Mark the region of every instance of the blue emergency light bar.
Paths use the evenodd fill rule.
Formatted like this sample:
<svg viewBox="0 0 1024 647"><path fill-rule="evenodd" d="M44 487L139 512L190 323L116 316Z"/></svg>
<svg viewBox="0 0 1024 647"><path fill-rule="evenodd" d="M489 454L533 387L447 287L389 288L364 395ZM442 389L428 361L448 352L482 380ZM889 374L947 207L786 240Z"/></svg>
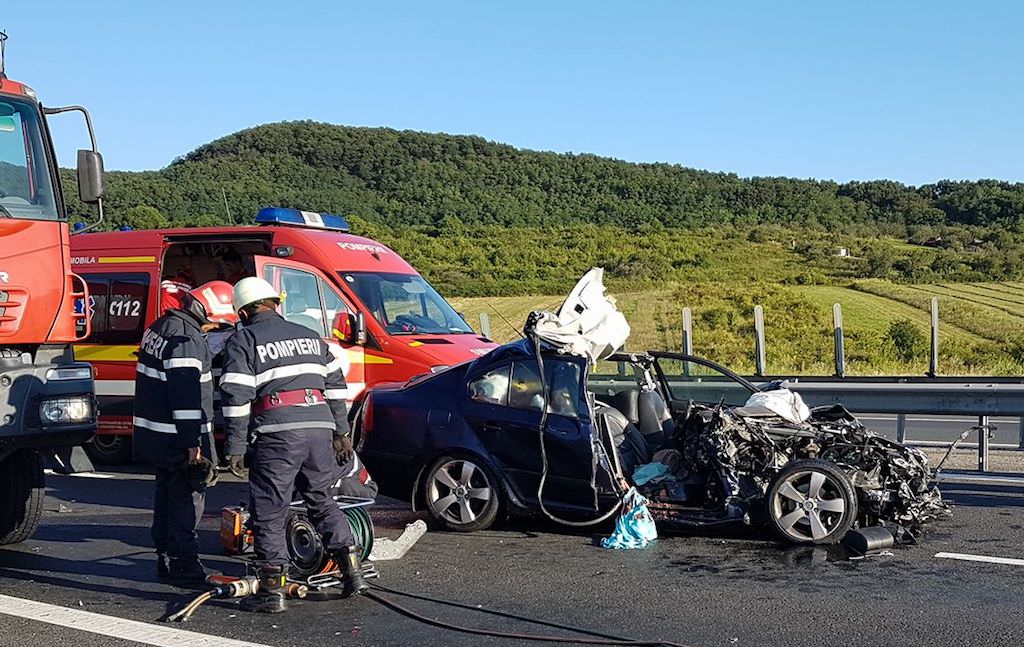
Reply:
<svg viewBox="0 0 1024 647"><path fill-rule="evenodd" d="M268 207L260 210L255 219L256 223L266 225L277 225L307 227L344 232L350 232L350 226L342 216L333 214L308 212L290 208Z"/></svg>

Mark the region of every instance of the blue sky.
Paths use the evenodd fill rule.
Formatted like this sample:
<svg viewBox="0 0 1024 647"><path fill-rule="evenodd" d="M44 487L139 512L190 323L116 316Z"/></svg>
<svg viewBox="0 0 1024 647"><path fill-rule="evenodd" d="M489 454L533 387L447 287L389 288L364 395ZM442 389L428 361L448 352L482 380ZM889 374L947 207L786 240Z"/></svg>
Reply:
<svg viewBox="0 0 1024 647"><path fill-rule="evenodd" d="M8 75L35 87L46 104L83 103L92 112L108 169L157 169L207 141L259 123L295 119L478 135L524 148L592 153L634 161L661 161L744 175L777 175L845 180L889 178L917 185L943 178L1024 180L1024 6L1018 3L914 2L485 2L191 2L47 2L45 12L30 0L15 0L0 11L0 28L8 30ZM82 126L69 114L53 125L61 163L73 165L74 149L86 143Z"/></svg>

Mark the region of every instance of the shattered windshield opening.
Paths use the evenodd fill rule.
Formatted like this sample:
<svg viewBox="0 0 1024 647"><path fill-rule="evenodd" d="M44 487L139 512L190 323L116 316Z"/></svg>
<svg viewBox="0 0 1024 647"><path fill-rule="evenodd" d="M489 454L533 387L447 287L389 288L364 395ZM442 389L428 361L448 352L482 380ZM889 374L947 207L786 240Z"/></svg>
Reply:
<svg viewBox="0 0 1024 647"><path fill-rule="evenodd" d="M361 272L342 273L342 277L354 290L367 309L387 332L397 335L430 334L473 334L473 330L430 284L420 276L395 273Z"/></svg>
<svg viewBox="0 0 1024 647"><path fill-rule="evenodd" d="M39 114L34 103L3 97L0 101L0 217L48 220L56 220L60 218L56 205L55 193L49 170L48 160Z"/></svg>

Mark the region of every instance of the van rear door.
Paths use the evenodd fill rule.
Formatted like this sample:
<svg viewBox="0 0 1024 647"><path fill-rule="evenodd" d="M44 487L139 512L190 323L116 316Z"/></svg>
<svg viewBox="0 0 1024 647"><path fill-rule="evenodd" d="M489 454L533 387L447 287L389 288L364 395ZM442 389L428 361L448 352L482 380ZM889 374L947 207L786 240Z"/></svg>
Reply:
<svg viewBox="0 0 1024 647"><path fill-rule="evenodd" d="M345 377L348 387L348 400L350 405L366 387L365 364L365 355L363 347L338 338L332 331L334 322L338 314L356 315L356 310L351 303L332 283L323 273L314 267L300 262L272 257L254 256L257 274L271 283L283 295L280 312L285 319L309 328L326 340L343 360Z"/></svg>
<svg viewBox="0 0 1024 647"><path fill-rule="evenodd" d="M93 456L103 462L110 463L123 462L129 458L129 446L116 438L129 436L132 431L132 416L137 359L140 340L146 327L156 316L157 303L155 269L148 270L138 267L126 267L105 271L84 271L80 274L88 285L89 296L85 311L91 322L91 334L82 342L74 346L76 360L91 362L95 371L95 388L100 410L99 424Z"/></svg>

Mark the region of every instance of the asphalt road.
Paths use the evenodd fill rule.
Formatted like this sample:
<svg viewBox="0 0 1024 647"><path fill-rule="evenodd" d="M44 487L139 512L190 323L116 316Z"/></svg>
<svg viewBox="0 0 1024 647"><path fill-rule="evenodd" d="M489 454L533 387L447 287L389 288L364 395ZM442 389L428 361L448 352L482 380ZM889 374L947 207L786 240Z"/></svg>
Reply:
<svg viewBox="0 0 1024 647"><path fill-rule="evenodd" d="M668 639L695 646L946 645L1019 644L1024 641L1024 566L945 560L933 556L942 551L1024 559L1024 489L970 487L946 490L956 507L954 519L938 524L921 545L893 549L892 554L853 561L836 548L783 548L755 533L741 538L680 536L663 538L644 551L607 551L594 545L600 532L568 533L538 522L517 522L500 530L464 536L431 531L400 561L381 563L382 585L644 639ZM156 582L148 542L149 479L140 475L122 474L107 478L51 476L45 521L33 541L0 550L0 645L43 645L122 646L136 643L39 622L41 615L11 616L9 596L151 624L193 594ZM367 598L344 600L331 597L295 602L287 615L265 616L242 613L229 601L204 606L190 623L176 628L271 646L394 645L511 645L519 641L460 635L409 620ZM211 494L201 536L208 564L235 575L243 571L240 563L221 554L217 533L219 508L246 498L244 483L221 483ZM556 632L552 629L415 600L401 602L428 615L461 624L511 631ZM381 535L394 535L412 516L401 503L387 502L374 512ZM197 637L181 637L179 641L147 644L202 644Z"/></svg>

